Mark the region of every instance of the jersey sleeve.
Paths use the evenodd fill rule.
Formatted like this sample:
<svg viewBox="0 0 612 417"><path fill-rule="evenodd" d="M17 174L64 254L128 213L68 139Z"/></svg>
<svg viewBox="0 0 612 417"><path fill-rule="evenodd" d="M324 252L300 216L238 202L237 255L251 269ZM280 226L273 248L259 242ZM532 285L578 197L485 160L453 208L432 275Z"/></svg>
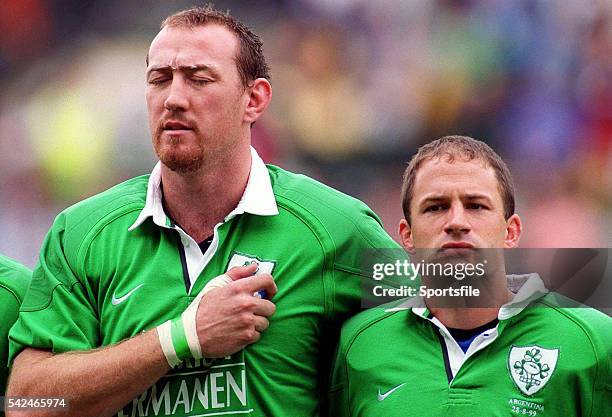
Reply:
<svg viewBox="0 0 612 417"><path fill-rule="evenodd" d="M80 248L79 243L72 245L79 249L67 250L70 245L70 235L66 229L64 217L59 215L45 240L41 250L39 262L33 273L32 281L21 306L18 318L9 335L9 364L26 346L60 353L77 350L86 350L96 347L99 341L99 321L94 298L87 288L85 278L77 276L77 255ZM84 239L74 236L80 243Z"/></svg>
<svg viewBox="0 0 612 417"><path fill-rule="evenodd" d="M8 331L15 322L17 318L19 307L19 301L15 294L9 289L0 284L0 316L2 319L0 322L0 394L4 393L6 381L8 374Z"/></svg>
<svg viewBox="0 0 612 417"><path fill-rule="evenodd" d="M607 384L597 387L596 387L594 395L594 405L593 410L592 417L604 417L612 415L612 381L610 381L610 375L608 372Z"/></svg>
<svg viewBox="0 0 612 417"><path fill-rule="evenodd" d="M329 387L329 394L328 398L329 406L329 416L346 417L350 416L349 396L348 387L348 378L345 351L341 342L338 347L332 367L331 376Z"/></svg>
<svg viewBox="0 0 612 417"><path fill-rule="evenodd" d="M362 295L363 284L372 281L369 268L371 262L387 262L392 263L399 259L407 259L407 254L385 231L382 224L378 218L367 206L363 205L358 212L354 221L354 229L343 232L337 231L336 250L334 266L334 277L328 287L333 289L333 303L331 315L339 314L343 323L347 315L351 316L358 312L362 305Z"/></svg>
<svg viewBox="0 0 612 417"><path fill-rule="evenodd" d="M598 367L594 386L593 401L593 410L591 414L592 417L597 417L612 416L612 348L610 344L610 336L612 336L612 321L608 317L604 317L599 321L604 323L597 329L602 337L600 339L598 357L597 356Z"/></svg>

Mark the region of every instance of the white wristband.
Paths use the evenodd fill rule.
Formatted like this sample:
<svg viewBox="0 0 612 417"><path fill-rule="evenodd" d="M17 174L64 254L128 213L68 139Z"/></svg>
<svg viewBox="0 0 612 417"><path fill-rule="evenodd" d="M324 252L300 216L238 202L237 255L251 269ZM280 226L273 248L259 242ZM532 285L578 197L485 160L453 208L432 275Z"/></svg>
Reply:
<svg viewBox="0 0 612 417"><path fill-rule="evenodd" d="M179 317L165 322L157 327L160 344L167 360L170 366L174 367L179 364L184 360L190 358L200 359L203 357L197 332L196 321L197 310L201 299L204 295L214 289L222 287L233 281L228 275L224 274L212 279L196 297Z"/></svg>

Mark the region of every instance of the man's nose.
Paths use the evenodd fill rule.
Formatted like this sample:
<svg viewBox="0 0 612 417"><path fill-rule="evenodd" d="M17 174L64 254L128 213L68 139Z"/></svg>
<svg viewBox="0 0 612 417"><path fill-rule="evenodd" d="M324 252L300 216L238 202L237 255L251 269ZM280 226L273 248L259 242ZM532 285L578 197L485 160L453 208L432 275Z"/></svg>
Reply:
<svg viewBox="0 0 612 417"><path fill-rule="evenodd" d="M444 227L445 232L449 234L457 234L468 233L471 229L470 225L465 208L461 205L457 204L458 205L454 205L448 210L446 223Z"/></svg>
<svg viewBox="0 0 612 417"><path fill-rule="evenodd" d="M178 77L174 77L169 88L168 96L165 98L164 105L165 109L170 111L185 110L188 108L189 102L186 92L186 86L184 82Z"/></svg>

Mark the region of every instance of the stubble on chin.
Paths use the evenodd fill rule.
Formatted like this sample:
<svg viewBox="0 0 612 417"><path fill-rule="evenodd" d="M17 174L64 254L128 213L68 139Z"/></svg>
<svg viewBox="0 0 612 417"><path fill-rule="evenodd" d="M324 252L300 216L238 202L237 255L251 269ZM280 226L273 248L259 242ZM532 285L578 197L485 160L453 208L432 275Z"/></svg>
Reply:
<svg viewBox="0 0 612 417"><path fill-rule="evenodd" d="M196 143L187 147L184 145L182 150L180 146L181 139L172 136L162 139L161 132L156 133L153 142L155 152L160 161L172 171L181 174L186 174L198 171L204 165L204 150L200 144Z"/></svg>

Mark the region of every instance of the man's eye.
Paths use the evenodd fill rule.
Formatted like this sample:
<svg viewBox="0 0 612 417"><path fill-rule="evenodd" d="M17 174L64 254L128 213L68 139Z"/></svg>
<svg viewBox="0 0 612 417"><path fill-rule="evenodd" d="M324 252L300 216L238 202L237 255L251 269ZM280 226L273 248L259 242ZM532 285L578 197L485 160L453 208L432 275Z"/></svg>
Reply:
<svg viewBox="0 0 612 417"><path fill-rule="evenodd" d="M156 78L148 80L148 83L152 85L160 85L169 80L167 79L169 78Z"/></svg>
<svg viewBox="0 0 612 417"><path fill-rule="evenodd" d="M190 81L197 85L205 85L211 82L211 80L198 78L194 78Z"/></svg>
<svg viewBox="0 0 612 417"><path fill-rule="evenodd" d="M434 212L439 211L443 209L443 206L439 204L435 205L432 205L425 208L424 212Z"/></svg>
<svg viewBox="0 0 612 417"><path fill-rule="evenodd" d="M467 206L468 209L475 210L480 210L485 208L486 207L482 205L477 203L469 203Z"/></svg>

